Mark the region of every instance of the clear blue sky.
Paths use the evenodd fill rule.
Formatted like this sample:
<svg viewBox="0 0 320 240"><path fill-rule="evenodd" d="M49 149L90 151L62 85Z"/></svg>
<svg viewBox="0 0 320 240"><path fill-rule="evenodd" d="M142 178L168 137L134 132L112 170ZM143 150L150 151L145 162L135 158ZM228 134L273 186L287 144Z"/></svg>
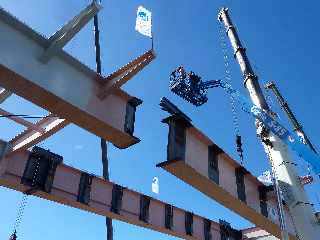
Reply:
<svg viewBox="0 0 320 240"><path fill-rule="evenodd" d="M238 29L249 56L262 82L274 79L292 107L316 146L320 146L318 120L320 116L319 109L319 57L320 51L318 45L320 37L317 27L320 19L318 11L320 4L316 1L258 1L211 1L163 0L159 1L135 0L103 0L104 9L100 13L103 74L108 74L150 48L150 40L134 31L136 8L141 4L152 11L157 59L124 87L128 92L142 99L144 103L137 111L135 135L142 139L141 143L125 150L118 150L110 144L109 149L111 180L135 190L142 192L214 220L222 218L232 223L235 228L243 228L251 226L251 224L203 195L164 171L155 167L157 163L166 160L167 127L159 122L167 115L157 106L161 97L166 96L177 104L192 118L194 123L231 155L235 157L234 136L231 114L227 99L221 90L212 90L209 94L209 102L204 106L196 108L173 95L168 89L168 77L173 68L182 63L206 79L222 78L224 73L223 58L219 43L217 15L218 9L225 4L230 8L233 20ZM103 217L31 197L20 228L19 239L105 239L105 221ZM0 6L4 8L35 29L48 37L83 8L89 0L0 0ZM96 174L101 175L100 150L99 138L73 125L70 125L40 145L64 156L64 162ZM269 168L261 146L256 137L252 118L239 111L241 131L243 135L246 167L256 175ZM12 229L22 194L0 187L0 239L7 239ZM67 45L66 50L95 70L92 22ZM175 238L116 221L114 222L115 239L151 239L166 240ZM18 114L41 114L46 112L18 97L14 96L3 104L4 108ZM4 119L0 119L0 137L7 140L22 128ZM231 59L233 74L232 84L246 95L238 65ZM151 192L151 181L154 176L158 176L160 181L160 194L156 196ZM319 187L318 183L307 189L318 210L320 206L314 191ZM273 109L280 113L281 121L286 124L286 119L274 100ZM306 164L298 160L300 172L306 173Z"/></svg>

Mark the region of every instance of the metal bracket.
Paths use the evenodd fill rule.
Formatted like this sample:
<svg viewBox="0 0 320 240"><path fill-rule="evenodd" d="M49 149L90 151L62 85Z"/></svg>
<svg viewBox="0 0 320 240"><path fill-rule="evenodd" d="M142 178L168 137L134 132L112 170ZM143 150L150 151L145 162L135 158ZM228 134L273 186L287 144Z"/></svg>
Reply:
<svg viewBox="0 0 320 240"><path fill-rule="evenodd" d="M48 150L43 149L39 147L35 146L32 150L25 168L23 175L21 179L21 184L32 188L26 192L30 194L34 191L41 190L50 194L57 166L63 161L63 157L53 153Z"/></svg>
<svg viewBox="0 0 320 240"><path fill-rule="evenodd" d="M235 51L234 54L234 58L236 58L236 54L240 51L241 51L245 52L246 50L246 48L239 46L238 46ZM228 29L229 31L229 28Z"/></svg>
<svg viewBox="0 0 320 240"><path fill-rule="evenodd" d="M94 176L84 172L82 172L81 175L79 185L79 187L77 199L78 202L88 205L90 201L90 196L91 190L92 180Z"/></svg>
<svg viewBox="0 0 320 240"><path fill-rule="evenodd" d="M114 212L112 213L120 214L120 211L122 206L123 188L122 186L115 184L113 185L112 194L112 199L110 211Z"/></svg>
<svg viewBox="0 0 320 240"><path fill-rule="evenodd" d="M173 226L173 208L170 204L166 204L165 207L165 226L166 228L171 230Z"/></svg>
<svg viewBox="0 0 320 240"><path fill-rule="evenodd" d="M223 150L216 145L214 144L209 146L208 147L208 177L217 184L219 184L219 179L218 156L219 154L223 153Z"/></svg>
<svg viewBox="0 0 320 240"><path fill-rule="evenodd" d="M225 221L220 219L219 221L220 225L220 228L221 240L227 240L231 239L236 240L242 240L242 231L236 230L231 227L230 223L229 223Z"/></svg>
<svg viewBox="0 0 320 240"><path fill-rule="evenodd" d="M268 188L266 186L262 185L258 187L259 194L260 206L260 210L262 215L268 218L268 211L267 196Z"/></svg>
<svg viewBox="0 0 320 240"><path fill-rule="evenodd" d="M5 158L8 152L10 152L12 148L11 144L7 142L0 139L0 176L2 176L6 171L7 166L8 164L8 160L6 159Z"/></svg>
<svg viewBox="0 0 320 240"><path fill-rule="evenodd" d="M93 1L92 3L83 10L76 16L64 26L53 35L49 39L50 45L41 56L39 60L44 63L46 63L62 49L80 30L103 8L97 1Z"/></svg>
<svg viewBox="0 0 320 240"><path fill-rule="evenodd" d="M134 131L135 117L136 107L142 104L142 100L141 100L137 98L132 98L132 99L128 101L126 108L125 122L124 127L124 131L132 136Z"/></svg>
<svg viewBox="0 0 320 240"><path fill-rule="evenodd" d="M237 188L238 198L242 201L246 203L246 196L245 189L244 176L249 173L248 172L244 167L239 167L235 169L235 173L236 179Z"/></svg>
<svg viewBox="0 0 320 240"><path fill-rule="evenodd" d="M250 73L245 73L244 76L244 86L246 86L246 84L249 79L258 80L258 76L254 74Z"/></svg>
<svg viewBox="0 0 320 240"><path fill-rule="evenodd" d="M193 234L193 213L189 212L185 212L185 231L187 235L192 236Z"/></svg>
<svg viewBox="0 0 320 240"><path fill-rule="evenodd" d="M204 219L204 239L206 240L210 240L212 239L211 230L211 221L207 219Z"/></svg>
<svg viewBox="0 0 320 240"><path fill-rule="evenodd" d="M179 159L183 160L185 159L186 135L186 129L191 126L190 122L189 122L183 118L177 115L173 115L161 121L169 125L168 143L167 148L167 160L174 160Z"/></svg>
<svg viewBox="0 0 320 240"><path fill-rule="evenodd" d="M0 139L0 162L11 149L11 144L8 142L4 141Z"/></svg>
<svg viewBox="0 0 320 240"><path fill-rule="evenodd" d="M232 25L230 25L226 27L225 33L228 35L228 33L231 29L235 29L236 28Z"/></svg>
<svg viewBox="0 0 320 240"><path fill-rule="evenodd" d="M141 195L140 198L140 207L139 220L144 222L147 223L148 223L149 219L149 211L150 201L150 197L143 195Z"/></svg>

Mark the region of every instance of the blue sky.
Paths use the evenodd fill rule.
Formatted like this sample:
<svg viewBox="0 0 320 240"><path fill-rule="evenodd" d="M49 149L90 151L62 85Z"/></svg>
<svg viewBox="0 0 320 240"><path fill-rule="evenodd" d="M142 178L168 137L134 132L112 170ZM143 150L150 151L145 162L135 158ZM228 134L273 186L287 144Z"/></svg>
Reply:
<svg viewBox="0 0 320 240"><path fill-rule="evenodd" d="M141 4L153 12L156 59L124 87L126 91L142 99L145 103L137 110L135 135L142 139L141 143L122 151L109 144L110 174L111 180L127 187L147 194L214 220L222 218L232 223L235 228L250 227L250 223L196 191L186 184L162 170L155 167L157 163L166 160L167 127L159 122L167 115L157 106L161 97L166 96L174 102L192 118L195 125L201 129L232 156L237 157L234 145L234 135L230 107L226 97L221 90L210 90L208 104L197 108L183 101L168 90L168 78L171 71L180 64L202 76L206 80L224 77L223 58L219 40L219 25L217 21L217 12L221 6L229 6L233 20L238 29L251 61L262 83L267 81L274 80L288 101L315 145L320 147L318 120L320 116L319 109L319 47L320 33L316 30L320 18L318 12L320 3L310 0L307 5L301 1L233 1L209 0L195 1L181 0L169 1L103 0L104 9L100 13L103 74L107 75L150 48L150 40L134 31L136 8ZM86 239L90 238L105 239L104 217L30 197L20 229L19 238L24 239L52 239L63 238ZM39 32L48 37L89 3L89 0L18 0L1 0L0 5ZM99 175L101 171L99 138L74 125L70 125L40 145L65 157L63 162ZM256 175L269 168L262 148L256 137L252 118L239 111L240 127L244 142L245 166ZM0 239L6 239L11 232L22 194L0 187ZM92 22L66 46L66 50L95 70ZM169 236L115 221L114 225L115 239L156 239L161 240L176 239ZM41 114L45 111L15 96L5 102L2 107L18 114ZM14 136L22 128L4 119L0 119L0 137L4 139ZM231 57L233 85L246 95L239 67ZM319 200L315 193L319 186L319 181L307 188L311 199L319 210ZM160 183L160 195L154 195L151 191L151 181L154 176L158 176ZM286 119L273 99L272 108L280 114L281 122L288 126ZM297 158L300 173L306 173L306 164Z"/></svg>

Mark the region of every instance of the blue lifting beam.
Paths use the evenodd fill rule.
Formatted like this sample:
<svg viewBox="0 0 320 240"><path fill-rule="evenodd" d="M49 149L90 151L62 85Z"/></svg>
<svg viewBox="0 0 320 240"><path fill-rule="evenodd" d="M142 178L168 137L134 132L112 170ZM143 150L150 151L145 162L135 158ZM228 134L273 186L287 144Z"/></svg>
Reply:
<svg viewBox="0 0 320 240"><path fill-rule="evenodd" d="M170 78L170 90L187 101L191 103L196 106L200 106L208 101L207 92L209 88L221 87L221 80L214 80L203 82L199 76L192 71L186 73L183 67L180 66L171 73Z"/></svg>

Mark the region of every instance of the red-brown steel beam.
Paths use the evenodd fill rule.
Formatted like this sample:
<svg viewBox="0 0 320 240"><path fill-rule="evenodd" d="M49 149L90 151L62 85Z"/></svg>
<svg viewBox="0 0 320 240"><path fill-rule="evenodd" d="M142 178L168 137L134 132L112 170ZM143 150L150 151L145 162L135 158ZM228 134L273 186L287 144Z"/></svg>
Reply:
<svg viewBox="0 0 320 240"><path fill-rule="evenodd" d="M106 216L126 222L135 225L143 227L185 239L214 240L220 240L220 224L213 221L207 220L193 213L193 220L192 227L193 231L192 236L186 233L186 211L177 207L173 207L173 213L171 229L165 226L165 209L167 204L156 199L147 197L150 201L148 210L149 216L147 220L140 220L140 203L142 194L123 187L122 203L118 215L111 210L114 183L105 180L99 177L93 176L92 178L90 196L87 204L80 203L78 199L80 179L83 172L67 165L61 164L56 169L52 186L50 193L39 191L33 192L32 194L39 197L69 206L95 213L99 215ZM30 152L26 150L13 153L4 158L0 162L0 185L19 191L24 192L30 188L20 183L30 156ZM210 222L210 232L211 238L205 238L204 231L204 221Z"/></svg>
<svg viewBox="0 0 320 240"><path fill-rule="evenodd" d="M278 219L277 217L272 218L268 212L269 208L277 209L277 205L275 200L275 196L267 193L264 185L259 181L237 162L228 155L211 140L199 130L192 125L187 119L177 115L173 115L163 120L169 127L167 158L168 160L157 165L195 188L206 195L232 210L256 225L266 230L275 236L281 237ZM292 222L287 208L286 215L287 227L290 233L294 233ZM290 238L294 239L293 234Z"/></svg>

